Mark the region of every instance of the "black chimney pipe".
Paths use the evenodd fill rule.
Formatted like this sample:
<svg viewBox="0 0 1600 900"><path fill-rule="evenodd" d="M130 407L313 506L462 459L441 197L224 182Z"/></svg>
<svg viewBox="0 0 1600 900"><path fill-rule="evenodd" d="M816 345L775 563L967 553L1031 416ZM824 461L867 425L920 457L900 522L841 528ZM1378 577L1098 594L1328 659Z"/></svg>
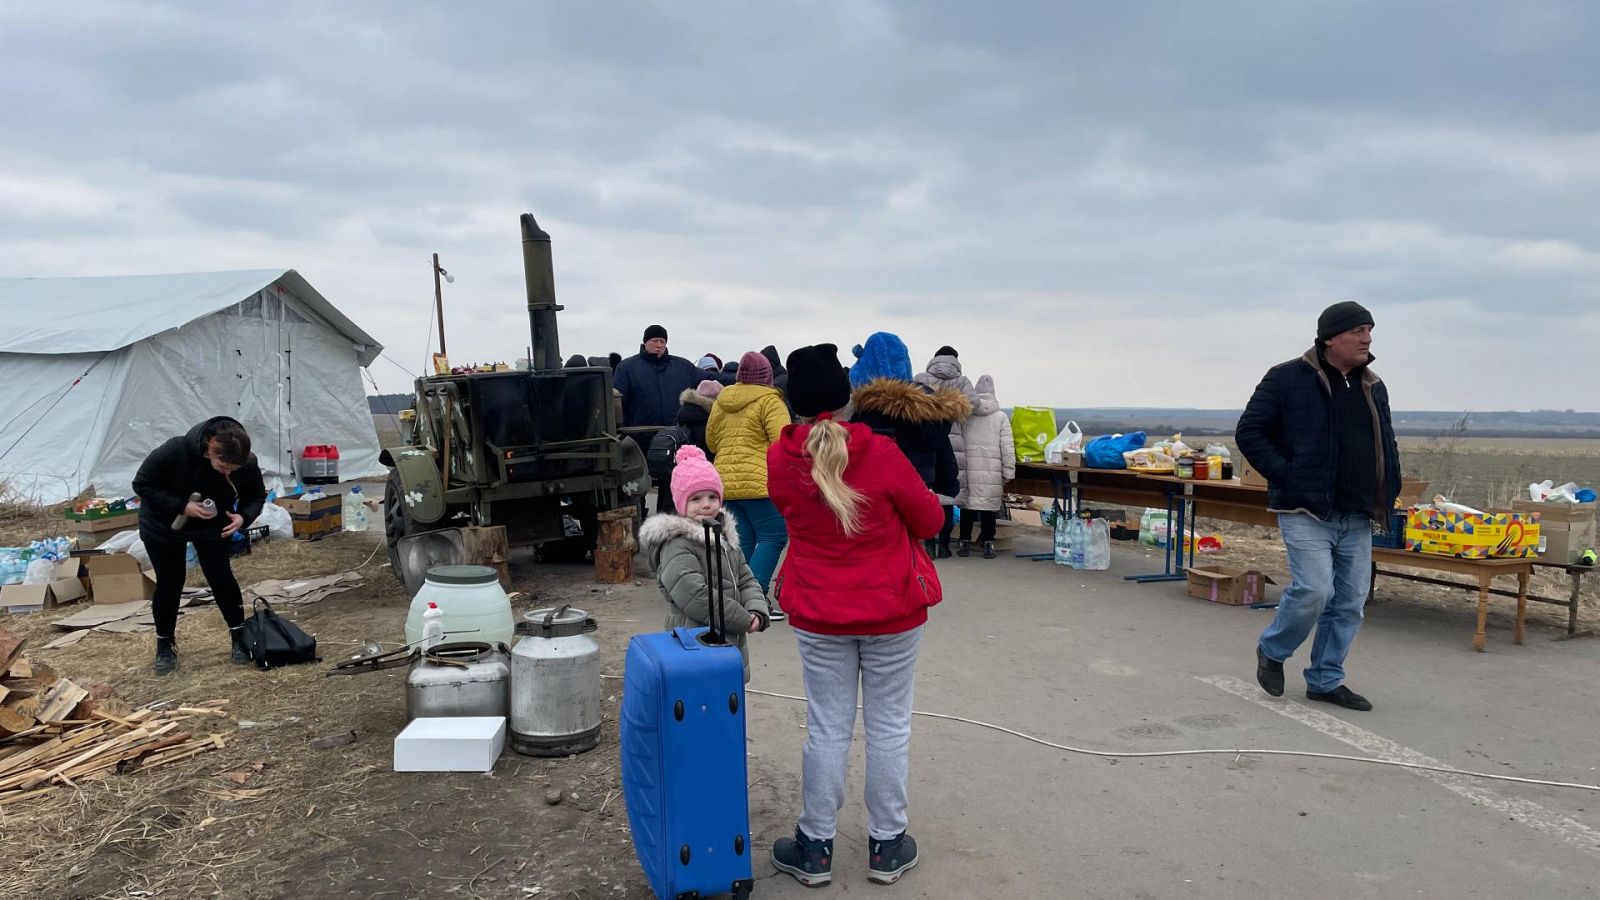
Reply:
<svg viewBox="0 0 1600 900"><path fill-rule="evenodd" d="M528 313L530 322L532 350L530 365L531 370L558 369L562 366L556 313L563 308L556 301L550 236L540 228L532 214L524 213L520 218Z"/></svg>

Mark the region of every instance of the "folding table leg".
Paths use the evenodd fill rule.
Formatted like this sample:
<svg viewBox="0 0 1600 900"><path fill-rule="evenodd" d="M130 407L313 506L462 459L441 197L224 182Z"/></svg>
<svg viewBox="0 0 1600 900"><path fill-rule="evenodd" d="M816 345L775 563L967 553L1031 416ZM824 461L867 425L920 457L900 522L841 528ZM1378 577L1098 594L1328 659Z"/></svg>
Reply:
<svg viewBox="0 0 1600 900"><path fill-rule="evenodd" d="M1480 573L1479 578L1480 586L1476 633L1474 639L1474 649L1479 652L1484 652L1486 648L1486 627L1489 597L1490 576Z"/></svg>
<svg viewBox="0 0 1600 900"><path fill-rule="evenodd" d="M1517 607L1514 631L1514 642L1519 645L1524 644L1524 629L1527 606L1527 597L1530 577L1528 572L1519 572L1518 577L1518 588Z"/></svg>

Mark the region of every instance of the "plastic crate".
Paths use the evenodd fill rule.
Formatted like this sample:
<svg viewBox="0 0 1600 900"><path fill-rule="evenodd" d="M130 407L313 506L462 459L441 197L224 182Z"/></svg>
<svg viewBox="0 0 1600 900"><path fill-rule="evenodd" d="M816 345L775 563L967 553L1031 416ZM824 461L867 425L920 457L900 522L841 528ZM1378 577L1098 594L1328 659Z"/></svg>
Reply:
<svg viewBox="0 0 1600 900"><path fill-rule="evenodd" d="M1372 546L1381 548L1394 549L1405 549L1405 535L1407 520L1407 511L1403 510L1392 511L1389 517L1390 530L1388 534L1383 533L1381 524L1374 522L1372 532Z"/></svg>

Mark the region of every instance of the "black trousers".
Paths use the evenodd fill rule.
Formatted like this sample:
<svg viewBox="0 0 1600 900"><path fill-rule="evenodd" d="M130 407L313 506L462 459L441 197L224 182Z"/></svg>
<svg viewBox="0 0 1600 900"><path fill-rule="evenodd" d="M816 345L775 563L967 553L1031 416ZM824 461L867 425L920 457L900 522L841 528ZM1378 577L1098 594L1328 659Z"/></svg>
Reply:
<svg viewBox="0 0 1600 900"><path fill-rule="evenodd" d="M981 527L978 542L994 541L996 534L998 511L980 511L963 509L960 524L960 539L964 541L971 541L973 522L975 518L981 518Z"/></svg>
<svg viewBox="0 0 1600 900"><path fill-rule="evenodd" d="M955 528L955 520L954 507L947 505L942 507L943 513L943 523L939 535L939 544L948 547L952 533Z"/></svg>
<svg viewBox="0 0 1600 900"><path fill-rule="evenodd" d="M187 574L186 553L187 542L157 539L142 530L140 534L150 558L157 582L152 605L157 637L174 637L179 605ZM218 608L230 629L242 625L244 621L241 589L231 569L228 540L194 541L201 569L213 593Z"/></svg>

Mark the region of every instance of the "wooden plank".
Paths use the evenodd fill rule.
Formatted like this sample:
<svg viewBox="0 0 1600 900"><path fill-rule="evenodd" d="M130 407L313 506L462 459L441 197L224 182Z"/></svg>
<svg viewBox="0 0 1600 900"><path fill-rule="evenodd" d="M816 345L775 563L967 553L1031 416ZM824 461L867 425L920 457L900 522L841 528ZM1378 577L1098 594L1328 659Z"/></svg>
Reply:
<svg viewBox="0 0 1600 900"><path fill-rule="evenodd" d="M20 784L23 790L31 789L96 756L148 736L148 732L140 729L109 741L100 742L67 761L58 764L41 775L29 779Z"/></svg>
<svg viewBox="0 0 1600 900"><path fill-rule="evenodd" d="M0 738L10 738L34 728L37 724L33 718L22 713L13 708L6 708L0 707Z"/></svg>
<svg viewBox="0 0 1600 900"><path fill-rule="evenodd" d="M69 718L77 707L88 695L88 691L67 678L62 678L52 685L41 700L39 713L37 717L41 722L56 722Z"/></svg>
<svg viewBox="0 0 1600 900"><path fill-rule="evenodd" d="M20 654L25 639L18 637L4 629L0 629L0 677L8 674L14 662Z"/></svg>

